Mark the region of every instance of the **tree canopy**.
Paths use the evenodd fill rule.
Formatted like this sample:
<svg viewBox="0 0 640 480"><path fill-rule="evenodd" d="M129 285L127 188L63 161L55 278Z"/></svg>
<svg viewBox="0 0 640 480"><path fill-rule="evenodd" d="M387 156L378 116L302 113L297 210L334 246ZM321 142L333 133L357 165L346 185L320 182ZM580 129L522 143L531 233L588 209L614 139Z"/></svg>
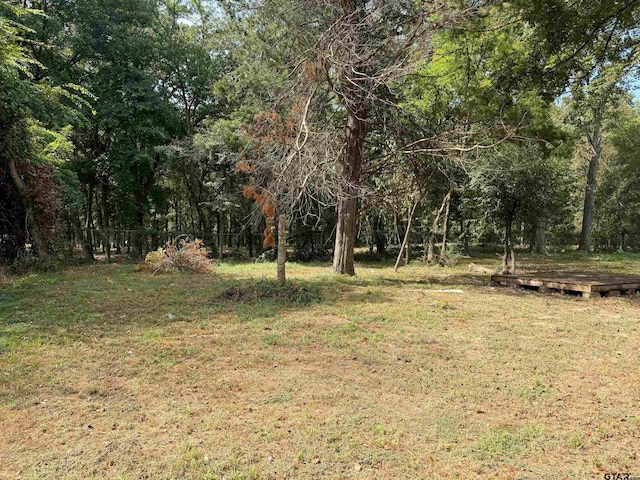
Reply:
<svg viewBox="0 0 640 480"><path fill-rule="evenodd" d="M1 0L0 5L0 171L0 255L8 263L23 255L65 257L80 245L85 259L122 252L136 259L179 237L200 238L220 258L230 255L254 258L275 246L275 236L288 237L298 259L333 257L334 272L353 275L356 247L376 247L379 254L402 244L406 260L418 247L427 259L439 242L442 260L451 248L468 249L470 244L505 245L505 261L516 246L542 252L548 248L637 249L640 243L631 213L637 202L637 172L634 147L638 111L631 93L637 77L639 6L634 0L451 1L293 0ZM282 215L286 226L276 235L276 217Z"/></svg>

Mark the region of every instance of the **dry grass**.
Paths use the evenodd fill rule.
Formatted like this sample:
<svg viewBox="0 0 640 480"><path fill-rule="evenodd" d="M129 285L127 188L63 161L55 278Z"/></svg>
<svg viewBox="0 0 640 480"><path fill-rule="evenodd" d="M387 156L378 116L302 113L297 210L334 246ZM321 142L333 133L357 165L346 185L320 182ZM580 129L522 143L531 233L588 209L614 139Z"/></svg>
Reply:
<svg viewBox="0 0 640 480"><path fill-rule="evenodd" d="M361 264L356 278L335 278L327 266L291 265L288 272L298 290L318 293L322 301L291 302L289 297L255 295L254 301L225 301L229 288L253 292L262 277L275 275L275 265L222 265L214 275L194 276L178 274L156 277L119 265L78 268L61 273L4 279L0 285L0 478L51 479L97 478L149 479L414 478L603 478L603 472L629 472L640 477L640 298L581 299L489 286L485 278L469 274L464 264L452 270L410 265L394 275L389 265ZM589 261L570 257L528 259L528 263L585 269L605 266L609 271L640 271L640 258L611 256ZM465 294L431 293L430 289L462 289Z"/></svg>

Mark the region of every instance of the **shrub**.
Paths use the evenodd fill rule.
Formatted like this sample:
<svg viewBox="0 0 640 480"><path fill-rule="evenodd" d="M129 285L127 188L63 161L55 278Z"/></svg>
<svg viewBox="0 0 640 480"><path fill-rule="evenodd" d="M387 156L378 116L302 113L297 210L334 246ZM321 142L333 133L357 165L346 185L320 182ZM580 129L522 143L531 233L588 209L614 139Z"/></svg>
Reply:
<svg viewBox="0 0 640 480"><path fill-rule="evenodd" d="M445 253L443 257L443 261L441 266L453 267L457 265L462 255L457 245L453 243L447 244Z"/></svg>
<svg viewBox="0 0 640 480"><path fill-rule="evenodd" d="M21 275L31 272L47 273L59 271L62 265L58 259L51 258L49 259L43 259L33 255L29 255L21 252L10 266L8 271L12 274Z"/></svg>
<svg viewBox="0 0 640 480"><path fill-rule="evenodd" d="M266 263L275 262L277 257L277 250L275 248L267 250L255 258L254 262L257 263Z"/></svg>
<svg viewBox="0 0 640 480"><path fill-rule="evenodd" d="M198 239L192 242L180 241L177 246L168 242L165 248L161 248L148 254L145 258L144 263L140 265L140 270L151 271L155 274L182 271L197 273L207 273L215 261L208 259L208 252L202 240Z"/></svg>

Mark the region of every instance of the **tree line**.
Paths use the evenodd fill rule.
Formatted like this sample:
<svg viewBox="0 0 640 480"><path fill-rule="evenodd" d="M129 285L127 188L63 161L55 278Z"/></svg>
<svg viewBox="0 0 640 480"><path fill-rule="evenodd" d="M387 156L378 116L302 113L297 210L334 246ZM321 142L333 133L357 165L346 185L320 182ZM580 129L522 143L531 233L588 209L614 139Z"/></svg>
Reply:
<svg viewBox="0 0 640 480"><path fill-rule="evenodd" d="M298 260L332 258L335 273L354 274L354 249L361 245L382 256L395 247L399 263L414 254L441 265L475 245L503 248L504 271L515 269L514 246L525 246L535 252L575 246L584 251L639 251L640 229L636 212L640 203L639 114L633 95L637 71L639 8L638 0L426 0L0 0L0 257L9 263L32 250L39 259L69 255L80 245L85 258L92 261L97 251L125 253L136 259L176 238L202 238L215 255L257 256L277 246L283 263L288 239Z"/></svg>

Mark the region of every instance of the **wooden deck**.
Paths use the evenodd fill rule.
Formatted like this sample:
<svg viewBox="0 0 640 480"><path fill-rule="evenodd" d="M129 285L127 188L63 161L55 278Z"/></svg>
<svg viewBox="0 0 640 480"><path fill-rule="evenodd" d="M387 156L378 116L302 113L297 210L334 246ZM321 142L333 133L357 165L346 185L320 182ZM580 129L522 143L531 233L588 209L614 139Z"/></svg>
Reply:
<svg viewBox="0 0 640 480"><path fill-rule="evenodd" d="M580 294L585 298L593 296L608 296L635 295L640 288L640 275L604 273L564 272L545 272L545 273L514 275L491 275L491 282L503 284L512 284L539 289L541 291L549 291L572 292Z"/></svg>

